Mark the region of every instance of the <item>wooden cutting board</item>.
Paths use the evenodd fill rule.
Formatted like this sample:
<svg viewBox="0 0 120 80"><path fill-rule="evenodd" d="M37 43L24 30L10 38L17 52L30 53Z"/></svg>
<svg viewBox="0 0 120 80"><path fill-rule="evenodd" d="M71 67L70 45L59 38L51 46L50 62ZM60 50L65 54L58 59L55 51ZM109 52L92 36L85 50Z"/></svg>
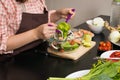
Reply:
<svg viewBox="0 0 120 80"><path fill-rule="evenodd" d="M92 44L91 47L85 47L81 45L80 47L72 51L71 51L61 52L63 53L53 50L55 49L49 48L47 49L49 53L55 56L68 59L77 60L78 59L87 52L91 49L96 45L96 42L92 41L91 44Z"/></svg>

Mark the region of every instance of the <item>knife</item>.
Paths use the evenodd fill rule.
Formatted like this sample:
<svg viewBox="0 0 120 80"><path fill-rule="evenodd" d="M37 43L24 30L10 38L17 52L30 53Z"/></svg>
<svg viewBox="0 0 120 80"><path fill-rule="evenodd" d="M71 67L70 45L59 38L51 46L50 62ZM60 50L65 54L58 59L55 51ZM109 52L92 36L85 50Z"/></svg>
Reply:
<svg viewBox="0 0 120 80"><path fill-rule="evenodd" d="M68 15L65 22L67 23L70 19L72 15L73 14L68 14ZM75 12L75 9L72 9L73 12Z"/></svg>
<svg viewBox="0 0 120 80"><path fill-rule="evenodd" d="M120 60L120 58L116 57L105 58L101 57L95 57L92 59L105 59L116 60Z"/></svg>

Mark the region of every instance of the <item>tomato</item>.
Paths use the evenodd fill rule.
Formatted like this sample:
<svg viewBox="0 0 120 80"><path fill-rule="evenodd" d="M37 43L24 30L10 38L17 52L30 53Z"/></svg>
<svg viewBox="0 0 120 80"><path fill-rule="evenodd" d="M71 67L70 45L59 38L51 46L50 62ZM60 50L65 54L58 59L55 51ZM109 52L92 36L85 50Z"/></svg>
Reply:
<svg viewBox="0 0 120 80"><path fill-rule="evenodd" d="M120 57L120 52L116 51L114 55L117 57Z"/></svg>
<svg viewBox="0 0 120 80"><path fill-rule="evenodd" d="M104 47L104 51L107 51L108 49L108 47Z"/></svg>
<svg viewBox="0 0 120 80"><path fill-rule="evenodd" d="M120 57L120 51L116 51L114 52L109 56L112 57Z"/></svg>
<svg viewBox="0 0 120 80"><path fill-rule="evenodd" d="M101 41L100 44L101 45L105 42Z"/></svg>
<svg viewBox="0 0 120 80"><path fill-rule="evenodd" d="M108 50L111 50L112 49L111 46L108 46Z"/></svg>
<svg viewBox="0 0 120 80"><path fill-rule="evenodd" d="M101 41L99 44L99 45L98 49L102 51L107 51L112 49L112 46L110 42L108 41Z"/></svg>
<svg viewBox="0 0 120 80"><path fill-rule="evenodd" d="M106 47L106 43L105 42L102 46Z"/></svg>
<svg viewBox="0 0 120 80"><path fill-rule="evenodd" d="M70 42L70 45L74 45L75 43L74 39L73 41L72 39Z"/></svg>
<svg viewBox="0 0 120 80"><path fill-rule="evenodd" d="M64 52L64 49L60 49L60 52Z"/></svg>
<svg viewBox="0 0 120 80"><path fill-rule="evenodd" d="M99 50L102 50L102 48L103 47L99 46Z"/></svg>
<svg viewBox="0 0 120 80"><path fill-rule="evenodd" d="M111 43L108 41L105 43L110 46L111 46Z"/></svg>

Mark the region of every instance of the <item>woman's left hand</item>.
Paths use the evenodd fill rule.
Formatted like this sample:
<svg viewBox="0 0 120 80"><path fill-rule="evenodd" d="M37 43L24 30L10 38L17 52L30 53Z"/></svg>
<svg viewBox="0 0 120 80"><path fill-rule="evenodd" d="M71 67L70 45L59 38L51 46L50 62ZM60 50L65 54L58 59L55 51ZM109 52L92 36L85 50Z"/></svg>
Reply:
<svg viewBox="0 0 120 80"><path fill-rule="evenodd" d="M51 14L50 18L50 22L56 22L62 18L66 19L69 14L71 14L71 15L70 19L74 17L75 13L75 11L71 11L74 9L73 8L63 8L65 9L60 9L55 11L55 12Z"/></svg>
<svg viewBox="0 0 120 80"><path fill-rule="evenodd" d="M74 14L75 16L75 11L71 11L74 9L72 8L63 8L65 9L60 9L56 11L59 17L60 15L61 18L65 18L66 19L69 14L73 15L69 18L73 18Z"/></svg>

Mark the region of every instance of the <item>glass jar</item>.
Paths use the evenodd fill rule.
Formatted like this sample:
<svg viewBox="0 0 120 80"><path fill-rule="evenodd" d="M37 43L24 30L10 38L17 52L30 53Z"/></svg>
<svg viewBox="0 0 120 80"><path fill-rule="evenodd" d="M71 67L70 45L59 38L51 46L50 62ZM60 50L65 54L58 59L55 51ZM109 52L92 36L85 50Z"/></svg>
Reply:
<svg viewBox="0 0 120 80"><path fill-rule="evenodd" d="M112 9L111 7L112 11L111 9L110 23L111 26L118 27L116 26L120 24L120 0L113 0L112 5Z"/></svg>

